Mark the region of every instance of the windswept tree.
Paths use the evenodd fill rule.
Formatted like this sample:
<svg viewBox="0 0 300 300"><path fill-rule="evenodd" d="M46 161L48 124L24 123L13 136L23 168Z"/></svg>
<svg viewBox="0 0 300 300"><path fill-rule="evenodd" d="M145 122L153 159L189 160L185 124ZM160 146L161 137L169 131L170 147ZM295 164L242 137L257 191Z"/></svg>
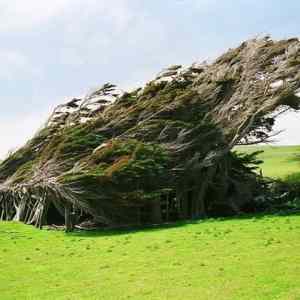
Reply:
<svg viewBox="0 0 300 300"><path fill-rule="evenodd" d="M54 215L61 215L69 228L87 218L92 218L97 222L108 225L155 223L183 218L198 218L220 211L239 212L254 201L261 187L260 179L249 164L253 162L253 157L237 155L231 151L236 145L266 142L273 137L273 126L278 115L288 110L298 110L300 100L300 43L298 39L274 41L268 38L246 41L237 48L230 50L210 64L196 63L188 67L172 66L163 71L153 80L143 87L132 92L124 92L111 84L107 84L84 98L73 99L55 110L42 130L23 147L0 164L0 219L14 219L39 226L51 223Z"/></svg>

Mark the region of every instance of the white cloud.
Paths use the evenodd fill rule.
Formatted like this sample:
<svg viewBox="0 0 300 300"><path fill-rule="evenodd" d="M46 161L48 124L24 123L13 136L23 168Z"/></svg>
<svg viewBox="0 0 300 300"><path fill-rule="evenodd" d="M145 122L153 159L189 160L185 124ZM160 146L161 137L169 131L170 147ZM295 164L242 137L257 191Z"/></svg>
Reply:
<svg viewBox="0 0 300 300"><path fill-rule="evenodd" d="M47 2L39 0L0 0L0 33L8 34L15 33L32 33L37 32L42 28L53 41L53 37L60 43L49 44L49 49L59 49L59 58L61 63L68 65L80 66L86 62L86 57L89 58L94 51L108 49L112 44L114 39L117 39L122 33L126 34L127 27L137 14L130 6L129 0L52 0ZM25 58L19 53L15 53L21 49L14 49L13 53L6 52L0 54L0 63L4 62L4 65L8 65L5 69L15 69L16 65L20 66L22 58L25 68ZM8 61L6 62L5 57L8 57Z"/></svg>
<svg viewBox="0 0 300 300"><path fill-rule="evenodd" d="M0 26L0 31L13 31L24 30L34 27L32 26L40 25L47 21L53 17L62 14L67 7L73 1L69 0L53 0L49 1L33 0L0 0L0 17L1 21Z"/></svg>
<svg viewBox="0 0 300 300"><path fill-rule="evenodd" d="M217 51L217 43L222 44L222 37L218 36L218 31L211 32L205 27L200 26L205 21L210 24L205 17L220 6L217 0L168 0L169 5L157 4L167 12L165 18L151 11L151 6L146 9L136 3L140 1L121 0L0 0L0 35L10 37L3 44L0 51L0 80L8 80L18 87L13 95L18 97L11 106L20 111L28 95L34 94L35 100L32 108L33 114L25 117L16 112L6 117L5 106L0 113L0 135L2 139L0 146L0 159L9 149L22 145L38 128L49 114L42 111L45 106L64 102L63 98L57 100L49 99L41 101L40 97L47 96L47 90L57 84L53 72L60 74L59 78L65 78L66 88L59 87L58 93L67 95L76 91L71 72L81 74L83 79L87 77L93 84L99 80L115 80L125 89L141 85L145 80L152 79L161 68L173 63L184 63L193 60L188 51L196 44L190 44L188 40L200 39L205 47L197 46L197 55L205 58L208 54L213 57L221 51ZM300 117L285 116L278 122L277 129L288 129L278 138L282 144L300 143L300 139L297 135L297 126L300 121ZM181 19L187 11L203 15L197 19L191 28L187 19ZM199 27L199 35L189 36L187 31L183 37L181 30L182 20L189 29ZM21 88L32 82L31 93L26 94ZM170 7L177 6L177 14L174 9L174 19L169 18L172 14ZM176 36L168 36L174 31ZM6 98L5 92L0 101ZM24 40L29 43L24 46ZM235 44L235 39L230 41Z"/></svg>
<svg viewBox="0 0 300 300"><path fill-rule="evenodd" d="M6 157L9 151L15 150L19 147L25 144L34 134L44 123L49 115L49 111L44 111L42 112L36 112L28 115L16 115L12 118L6 117L8 118L3 117L1 118L0 129L0 134L2 142L0 144L0 160Z"/></svg>
<svg viewBox="0 0 300 300"><path fill-rule="evenodd" d="M26 76L38 75L39 73L38 69L32 65L28 57L27 57L23 54L20 52L14 50L10 50L8 49L6 50L0 50L0 63L1 67L0 72L0 80L16 80L20 75L25 74L26 74Z"/></svg>
<svg viewBox="0 0 300 300"><path fill-rule="evenodd" d="M103 0L53 0L49 1L37 0L0 0L0 17L1 21L0 26L0 32L22 31L37 28L55 19L56 22L60 17L66 20L73 20L73 25L76 24L77 18L89 20L91 16L96 16L113 21L116 28L122 28L129 18L128 0L113 0L109 1Z"/></svg>
<svg viewBox="0 0 300 300"><path fill-rule="evenodd" d="M276 137L276 144L287 145L300 145L300 137L299 133L300 123L300 112L290 112L288 113L283 115L277 120L275 128L275 131L280 130L284 130L281 134Z"/></svg>

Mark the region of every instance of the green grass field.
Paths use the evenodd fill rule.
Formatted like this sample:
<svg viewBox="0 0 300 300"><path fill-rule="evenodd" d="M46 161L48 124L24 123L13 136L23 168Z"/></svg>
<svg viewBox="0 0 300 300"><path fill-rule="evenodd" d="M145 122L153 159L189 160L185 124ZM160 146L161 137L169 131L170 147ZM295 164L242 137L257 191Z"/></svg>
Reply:
<svg viewBox="0 0 300 300"><path fill-rule="evenodd" d="M175 227L143 230L132 232L103 232L66 234L62 232L50 231L41 231L25 225L14 223L2 223L0 229L0 299L134 299L228 299L232 300L253 299L300 299L300 216L259 216L250 218L219 220L209 220L192 224L179 224Z"/></svg>
<svg viewBox="0 0 300 300"><path fill-rule="evenodd" d="M18 223L0 222L0 300L25 299L64 299L114 299L158 300L171 299L185 300L192 299L241 300L245 299L260 300L269 299L300 300L300 215L280 216L257 216L249 217L200 221L192 223L178 223L177 226L131 231L110 231L65 233L57 231L40 230ZM290 175L298 176L300 168L300 147L265 147L265 153L260 156L266 161L262 166L265 176L284 178ZM241 150L246 151L258 150L252 147Z"/></svg>
<svg viewBox="0 0 300 300"><path fill-rule="evenodd" d="M250 146L246 147L237 147L237 150L241 152L247 152L247 153L261 150L265 151L257 157L265 162L260 166L262 168L264 176L279 178L283 179L289 176L300 179L300 146Z"/></svg>

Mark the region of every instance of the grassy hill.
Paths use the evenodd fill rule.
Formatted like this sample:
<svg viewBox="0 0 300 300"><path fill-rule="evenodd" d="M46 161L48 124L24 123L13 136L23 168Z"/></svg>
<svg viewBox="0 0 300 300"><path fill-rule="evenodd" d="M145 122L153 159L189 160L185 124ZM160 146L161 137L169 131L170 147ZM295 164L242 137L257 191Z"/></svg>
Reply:
<svg viewBox="0 0 300 300"><path fill-rule="evenodd" d="M249 146L247 147L237 147L236 149L241 152L252 152L261 150L265 151L257 157L265 162L260 166L263 171L264 176L283 179L287 177L291 177L300 179L300 146Z"/></svg>
<svg viewBox="0 0 300 300"><path fill-rule="evenodd" d="M300 298L300 217L296 215L284 216L258 216L250 217L200 221L192 223L179 223L175 226L131 231L78 232L67 234L57 231L38 230L32 227L17 223L0 222L0 300L23 299L138 299L176 299L221 299L239 300L248 299L278 299L295 300ZM266 151L259 156L265 160L262 168L266 176L284 178L288 176L299 176L300 147L266 147L260 148ZM238 151L256 151L257 147L246 147Z"/></svg>
<svg viewBox="0 0 300 300"><path fill-rule="evenodd" d="M29 226L15 223L2 223L0 229L0 300L17 299L128 299L218 299L240 300L245 299L300 299L300 216L258 216L253 218L198 221L193 224L179 224L175 227L143 230L132 232L103 232L66 234L62 232L48 231L40 231Z"/></svg>

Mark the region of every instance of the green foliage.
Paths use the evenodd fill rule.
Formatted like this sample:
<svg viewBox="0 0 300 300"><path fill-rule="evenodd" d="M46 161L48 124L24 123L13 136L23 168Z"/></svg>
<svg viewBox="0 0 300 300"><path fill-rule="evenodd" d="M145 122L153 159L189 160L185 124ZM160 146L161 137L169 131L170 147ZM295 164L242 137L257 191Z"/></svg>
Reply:
<svg viewBox="0 0 300 300"><path fill-rule="evenodd" d="M88 159L89 160L95 164L97 164L101 162L104 162L109 163L114 161L118 158L122 156L132 154L137 145L138 142L135 140L121 141L123 140L114 139L116 140L111 140L107 142L105 146L101 148L91 155Z"/></svg>
<svg viewBox="0 0 300 300"><path fill-rule="evenodd" d="M151 97L151 98L157 95L157 93L161 90L166 86L166 82L162 82L158 83L150 82L145 87L143 91L143 95L146 97Z"/></svg>
<svg viewBox="0 0 300 300"><path fill-rule="evenodd" d="M30 160L32 161L29 161L24 164L15 172L14 177L14 183L20 183L27 179L31 177L33 173L34 160Z"/></svg>
<svg viewBox="0 0 300 300"><path fill-rule="evenodd" d="M99 212L93 214L100 217L104 205L126 199L122 204L129 206L137 199L151 199L162 190L177 188L184 184L182 198L188 198L191 191L195 203L213 202L216 197L230 205L237 213L241 207L243 200L252 202L257 191L256 184L262 179L255 172L260 161L255 157L261 153L247 154L227 154L227 149L236 141L235 136L253 141L266 138L272 129L274 122L272 118L264 117L281 105L287 105L292 108L299 107L299 99L295 96L296 84L284 86L273 92L270 100L270 91L256 79L269 73L269 81L274 82L279 78L297 82L296 69L288 67L291 56L277 57L286 52L287 47L294 47L290 40L273 43L269 38L245 43L239 48L231 50L213 63L199 68L195 65L183 71L170 82L152 81L143 88L117 98L115 104L90 110L90 97L103 93L112 92L113 85L108 84L88 97L77 113L55 112L56 120L49 121L49 127L0 166L0 183L14 174L18 181L29 184L33 165L50 166L43 175L54 176L50 167L60 174L59 181L73 185L82 192L78 198L86 203L86 207L78 203L78 207L85 210L99 208ZM89 116L90 121L83 125L79 125L82 115ZM193 215L200 216L198 204L191 209L195 211ZM280 72L285 66L288 71L286 75ZM75 99L67 105L77 106ZM92 201L97 201L96 205L91 205ZM116 205L115 210L121 207Z"/></svg>
<svg viewBox="0 0 300 300"><path fill-rule="evenodd" d="M251 171L257 170L259 167L263 162L262 160L257 157L265 151L260 150L250 153L243 153L234 151L233 153L234 163L242 169L246 170Z"/></svg>
<svg viewBox="0 0 300 300"><path fill-rule="evenodd" d="M281 100L282 105L285 105L290 107L296 110L298 110L300 106L300 102L299 97L296 96L294 91L293 89L289 89L282 92L280 96L281 98L280 102Z"/></svg>
<svg viewBox="0 0 300 300"><path fill-rule="evenodd" d="M156 189L169 181L167 167L170 160L167 152L161 146L154 144L140 142L136 140L112 140L100 149L87 158L82 161L87 167L78 174L69 174L63 178L63 181L68 182L81 180L86 183L87 181L94 186L94 190L101 186L103 193L110 193L114 186L124 191L144 190L144 191Z"/></svg>
<svg viewBox="0 0 300 300"><path fill-rule="evenodd" d="M0 168L0 180L12 175L24 164L34 159L36 154L33 151L31 147L27 146L26 146L22 148L13 153L6 159L1 163Z"/></svg>
<svg viewBox="0 0 300 300"><path fill-rule="evenodd" d="M159 146L154 144L149 144L137 143L135 148L131 156L126 157L121 165L119 161L111 166L114 170L110 172L113 182L120 183L124 186L129 185L127 186L135 185L142 186L145 190L149 189L154 188L167 181L167 172L166 168L168 164L168 156L166 152Z"/></svg>
<svg viewBox="0 0 300 300"><path fill-rule="evenodd" d="M57 153L65 155L74 154L84 153L88 152L92 150L101 144L104 140L102 136L94 132L90 132L86 127L70 127L63 132L64 138L59 147Z"/></svg>
<svg viewBox="0 0 300 300"><path fill-rule="evenodd" d="M256 205L264 209L277 211L281 209L288 210L295 210L300 209L299 201L300 197L300 178L299 165L300 161L299 156L300 146L255 146L257 147L249 146L247 147L237 147L238 151L244 154L251 155L257 152L258 159L262 161L260 167L264 176L271 177L271 179L264 179L264 184L268 186L268 189L258 197Z"/></svg>
<svg viewBox="0 0 300 300"><path fill-rule="evenodd" d="M118 100L117 104L120 104L121 102L122 106L123 106L127 107L132 105L136 103L137 97L136 95L137 91L135 91L131 93L124 93L124 95Z"/></svg>
<svg viewBox="0 0 300 300"><path fill-rule="evenodd" d="M284 178L284 181L289 183L290 184L295 184L295 185L299 184L300 186L300 171L289 175Z"/></svg>

